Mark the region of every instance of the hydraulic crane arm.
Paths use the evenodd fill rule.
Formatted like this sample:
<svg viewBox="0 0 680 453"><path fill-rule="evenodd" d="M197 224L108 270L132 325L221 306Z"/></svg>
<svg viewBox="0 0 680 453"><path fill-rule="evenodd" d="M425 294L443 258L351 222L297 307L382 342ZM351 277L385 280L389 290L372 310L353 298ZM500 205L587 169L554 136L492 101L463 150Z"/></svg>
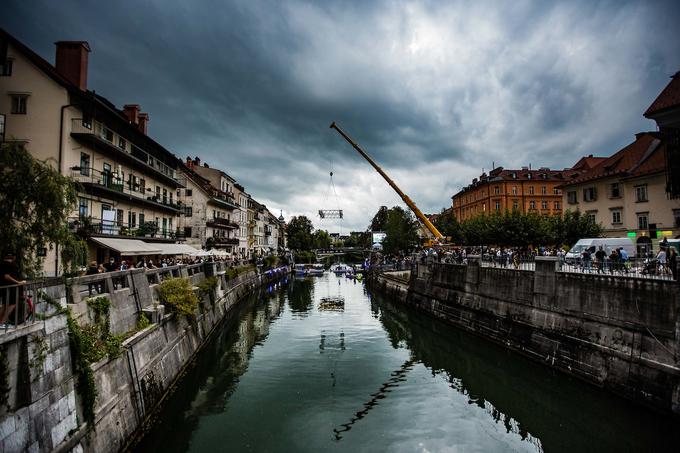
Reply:
<svg viewBox="0 0 680 453"><path fill-rule="evenodd" d="M399 195L429 232L433 235L435 239L439 240L443 239L443 235L438 230L420 210L415 204L394 182L373 160L366 152L362 149L334 122L330 126L330 128L334 129L346 140L351 144L356 151L370 163L373 167L387 182Z"/></svg>

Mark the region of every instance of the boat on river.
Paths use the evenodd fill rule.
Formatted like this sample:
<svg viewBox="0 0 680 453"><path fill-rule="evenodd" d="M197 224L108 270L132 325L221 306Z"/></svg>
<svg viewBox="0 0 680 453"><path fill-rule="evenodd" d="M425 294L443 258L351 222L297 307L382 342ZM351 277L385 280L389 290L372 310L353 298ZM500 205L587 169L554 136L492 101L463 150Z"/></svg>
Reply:
<svg viewBox="0 0 680 453"><path fill-rule="evenodd" d="M295 264L294 267L294 272L296 276L305 276L307 273L307 269L305 265L303 264Z"/></svg>
<svg viewBox="0 0 680 453"><path fill-rule="evenodd" d="M335 264L330 267L331 271L335 273L337 275L343 275L347 273L348 271L351 272L352 268L346 264L340 263L339 264Z"/></svg>
<svg viewBox="0 0 680 453"><path fill-rule="evenodd" d="M324 265L320 263L316 263L311 266L308 266L306 270L307 270L307 275L322 275L326 272L325 271Z"/></svg>

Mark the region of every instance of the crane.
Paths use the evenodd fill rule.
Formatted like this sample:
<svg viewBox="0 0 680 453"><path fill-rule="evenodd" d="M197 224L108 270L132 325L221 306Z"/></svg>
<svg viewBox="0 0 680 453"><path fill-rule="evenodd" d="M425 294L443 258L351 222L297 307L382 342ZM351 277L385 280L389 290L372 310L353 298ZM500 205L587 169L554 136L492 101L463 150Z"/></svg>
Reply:
<svg viewBox="0 0 680 453"><path fill-rule="evenodd" d="M355 150L370 163L373 167L397 193L406 204L413 212L424 227L424 230L430 233L437 242L445 240L443 236L438 230L420 210L415 204L396 184L368 154L357 144L334 122L330 126L331 129L335 129L346 141L350 143Z"/></svg>

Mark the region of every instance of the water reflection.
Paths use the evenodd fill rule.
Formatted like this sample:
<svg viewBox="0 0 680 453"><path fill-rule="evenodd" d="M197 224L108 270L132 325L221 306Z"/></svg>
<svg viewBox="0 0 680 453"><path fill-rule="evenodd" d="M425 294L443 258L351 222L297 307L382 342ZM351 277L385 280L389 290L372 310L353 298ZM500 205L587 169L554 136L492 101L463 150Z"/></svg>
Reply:
<svg viewBox="0 0 680 453"><path fill-rule="evenodd" d="M169 403L138 451L261 451L443 451L673 451L680 439L677 423L564 376L425 315L366 292L363 285L330 275L314 279L293 279L287 285L250 299L232 314L221 331L208 346ZM344 311L314 310L316 301L337 294L345 298Z"/></svg>
<svg viewBox="0 0 680 453"><path fill-rule="evenodd" d="M680 437L677 420L660 415L539 365L489 342L451 327L437 320L374 295L371 301L372 311L376 305L380 313L379 319L387 332L393 348L407 348L413 357L430 370L433 377L445 379L456 392L466 396L469 404L473 404L484 410L496 423L504 426L506 433L514 433L534 446L536 451L675 451Z"/></svg>

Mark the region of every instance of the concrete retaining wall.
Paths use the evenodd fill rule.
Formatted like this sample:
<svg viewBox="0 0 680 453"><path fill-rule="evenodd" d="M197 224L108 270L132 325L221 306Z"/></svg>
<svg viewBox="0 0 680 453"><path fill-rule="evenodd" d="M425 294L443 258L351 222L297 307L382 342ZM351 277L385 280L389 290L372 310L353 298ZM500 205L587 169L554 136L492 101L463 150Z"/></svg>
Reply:
<svg viewBox="0 0 680 453"><path fill-rule="evenodd" d="M677 359L680 348L680 285L673 281L590 274L558 273L556 260L549 258L537 258L535 271L480 267L478 259L473 257L467 266L447 264L418 265L408 285L388 274L379 275L375 280L379 288L400 300L456 326L480 335L561 371L573 375L633 400L667 411L680 413L680 364Z"/></svg>
<svg viewBox="0 0 680 453"><path fill-rule="evenodd" d="M106 358L92 365L98 394L95 409L95 425L91 428L84 423L82 406L75 387L66 317L44 303L39 311L46 318L0 334L0 350L4 352L9 387L7 407L0 408L0 451L74 451L113 452L124 448L167 394L184 369L235 304L260 285L267 284L288 274L289 268L263 274L251 270L229 281L221 264L208 263L204 265L179 266L149 271L136 269L74 279L70 287L69 307L78 323L84 325L92 321L86 299L90 296L90 288L100 289L111 302L109 313L111 332L115 334L134 332L142 310L157 322L131 336L123 344L122 355L113 359ZM158 303L155 287L163 278L188 277L195 286L209 276L217 277L218 285L213 294L202 299L194 321L166 313ZM64 308L67 304L65 285L53 284L40 288Z"/></svg>

